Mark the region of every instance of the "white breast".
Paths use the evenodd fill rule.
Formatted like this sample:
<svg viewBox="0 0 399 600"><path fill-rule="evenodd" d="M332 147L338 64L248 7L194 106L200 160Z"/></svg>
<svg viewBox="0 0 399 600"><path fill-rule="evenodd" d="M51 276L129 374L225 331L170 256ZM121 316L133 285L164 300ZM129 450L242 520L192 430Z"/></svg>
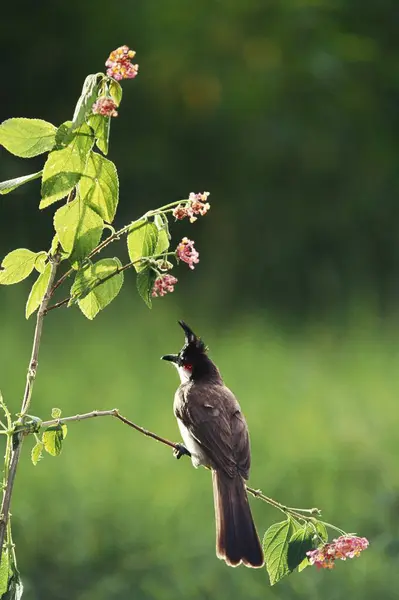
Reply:
<svg viewBox="0 0 399 600"><path fill-rule="evenodd" d="M184 442L185 447L190 451L192 463L195 468L197 468L200 466L209 466L209 461L205 453L201 447L193 437L190 432L187 428L178 417L177 420L181 435Z"/></svg>

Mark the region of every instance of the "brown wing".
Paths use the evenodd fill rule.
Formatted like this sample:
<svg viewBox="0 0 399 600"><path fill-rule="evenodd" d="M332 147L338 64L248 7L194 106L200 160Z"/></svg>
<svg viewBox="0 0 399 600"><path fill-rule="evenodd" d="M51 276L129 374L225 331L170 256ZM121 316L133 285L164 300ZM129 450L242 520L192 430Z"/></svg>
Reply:
<svg viewBox="0 0 399 600"><path fill-rule="evenodd" d="M200 385L189 386L185 392L185 403L180 407L179 416L197 442L203 447L213 467L224 471L230 476L234 476L238 470L243 477L247 479L250 465L250 451L248 431L245 419L241 413L239 404L231 391L224 385L210 385L204 384Z"/></svg>

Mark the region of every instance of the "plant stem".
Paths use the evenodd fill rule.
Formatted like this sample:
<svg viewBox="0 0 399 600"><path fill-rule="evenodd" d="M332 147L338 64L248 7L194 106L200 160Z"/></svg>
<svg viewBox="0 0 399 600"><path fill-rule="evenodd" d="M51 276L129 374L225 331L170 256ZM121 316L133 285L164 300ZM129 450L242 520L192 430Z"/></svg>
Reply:
<svg viewBox="0 0 399 600"><path fill-rule="evenodd" d="M92 258L96 254L103 250L107 246L111 243L117 240L131 229L137 223L145 219L162 213L176 206L185 202L184 200L180 200L165 205L157 209L149 211L138 219L116 231L109 236L104 240L95 248L89 253L88 258ZM75 270L71 268L61 276L59 280L55 284L52 289L51 294L52 296L55 291L69 276L75 272ZM54 308L61 306L67 302L63 300L61 304L54 305Z"/></svg>
<svg viewBox="0 0 399 600"><path fill-rule="evenodd" d="M77 415L45 421L41 422L41 428L59 424L74 422L97 417L108 416L112 416L116 418L144 435L164 444L178 451L183 447L180 443L175 443L152 432L138 425L121 415L117 409L110 409L112 410L92 411L81 415ZM314 515L316 510L320 514L319 509L292 509L265 495L259 490L253 488L246 485L247 491L256 498L258 498L286 514L289 514L298 519L307 521L313 519L313 516L306 516L296 511L306 512Z"/></svg>
<svg viewBox="0 0 399 600"><path fill-rule="evenodd" d="M31 359L28 366L26 384L21 409L21 417L25 416L30 406L33 386L36 376L41 337L43 325L43 321L47 306L51 297L51 290L55 279L56 273L60 260L60 255L56 252L54 256L50 257L51 267L49 281L45 293L38 310L33 342ZM21 436L17 445L11 452L5 467L5 472L7 476L5 483L1 508L0 523L0 550L2 550L9 517L9 511L14 482L22 445L22 440L23 436ZM14 437L10 434L8 439L12 446Z"/></svg>

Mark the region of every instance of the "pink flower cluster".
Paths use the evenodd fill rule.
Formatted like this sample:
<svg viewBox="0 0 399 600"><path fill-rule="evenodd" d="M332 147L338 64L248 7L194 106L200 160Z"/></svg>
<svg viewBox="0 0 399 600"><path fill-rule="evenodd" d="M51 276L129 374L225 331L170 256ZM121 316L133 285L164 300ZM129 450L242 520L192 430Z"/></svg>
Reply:
<svg viewBox="0 0 399 600"><path fill-rule="evenodd" d="M307 553L308 558L311 565L315 565L319 568L333 569L335 560L339 559L344 560L348 558L353 558L359 556L361 551L365 550L369 545L368 539L355 536L345 535L333 540L333 542L325 544L319 548L308 552Z"/></svg>
<svg viewBox="0 0 399 600"><path fill-rule="evenodd" d="M179 204L173 211L173 215L177 220L181 220L185 218L185 217L189 217L191 224L197 220L197 215L203 216L207 213L210 208L210 205L207 200L210 192L197 193L199 194L190 193L188 201L186 205Z"/></svg>
<svg viewBox="0 0 399 600"><path fill-rule="evenodd" d="M155 281L152 292L152 297L161 297L167 294L168 292L171 293L174 291L174 285L179 281L174 276L167 274L160 275Z"/></svg>
<svg viewBox="0 0 399 600"><path fill-rule="evenodd" d="M98 98L93 105L92 110L93 114L98 114L103 116L112 117L117 117L118 113L116 110L117 106L113 100L104 96Z"/></svg>
<svg viewBox="0 0 399 600"><path fill-rule="evenodd" d="M199 264L199 254L194 247L194 241L189 240L187 237L184 237L177 247L176 252L177 258L182 261L187 263L191 269L195 269L195 264Z"/></svg>
<svg viewBox="0 0 399 600"><path fill-rule="evenodd" d="M131 59L135 57L136 52L130 50L128 46L124 45L111 52L105 64L107 68L107 75L118 81L125 79L131 79L136 77L138 73L138 64L131 64Z"/></svg>

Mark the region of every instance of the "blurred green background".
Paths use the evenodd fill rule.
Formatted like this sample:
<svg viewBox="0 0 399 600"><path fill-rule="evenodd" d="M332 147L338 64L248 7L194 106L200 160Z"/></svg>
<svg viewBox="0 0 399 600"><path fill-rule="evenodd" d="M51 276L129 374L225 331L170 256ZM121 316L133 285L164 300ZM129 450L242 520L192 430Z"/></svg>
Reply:
<svg viewBox="0 0 399 600"><path fill-rule="evenodd" d="M176 293L157 302L150 313L136 294L133 275L127 277L121 296L91 324L75 309L55 311L47 318L32 412L46 418L55 405L68 414L117 406L127 417L175 441L179 438L171 407L177 376L159 357L180 347L182 336L175 320L183 317L205 339L228 384L239 397L251 430L253 454L251 484L286 504L321 507L326 520L371 539L370 549L359 559L339 564L332 573L308 569L269 589L265 570L229 569L215 557L212 495L209 472L192 469L188 460L175 461L166 448L107 418L71 425L63 453L57 460L48 456L35 468L30 464L28 440L17 479L13 509L19 560L28 599L118 600L129 596L139 600L260 598L325 600L396 598L399 585L398 363L399 179L397 159L399 80L398 5L394 0L201 0L141 0L120 4L20 0L2 7L0 121L13 116L39 117L58 124L70 118L86 73L100 71L111 49L125 43L136 50L141 72L135 81L125 82L120 117L112 123L110 159L118 166L122 197L115 225L120 226L151 208L205 189L211 191L212 211L196 224L176 223L174 235L194 238L202 258L194 273L181 266ZM20 406L34 323L23 318L29 285L0 289L0 389L14 411ZM51 235L53 208L38 215L39 184L34 182L1 199L0 255L17 247L46 248ZM41 169L42 158L23 161L0 150L0 181ZM251 500L260 534L281 515L259 501Z"/></svg>

